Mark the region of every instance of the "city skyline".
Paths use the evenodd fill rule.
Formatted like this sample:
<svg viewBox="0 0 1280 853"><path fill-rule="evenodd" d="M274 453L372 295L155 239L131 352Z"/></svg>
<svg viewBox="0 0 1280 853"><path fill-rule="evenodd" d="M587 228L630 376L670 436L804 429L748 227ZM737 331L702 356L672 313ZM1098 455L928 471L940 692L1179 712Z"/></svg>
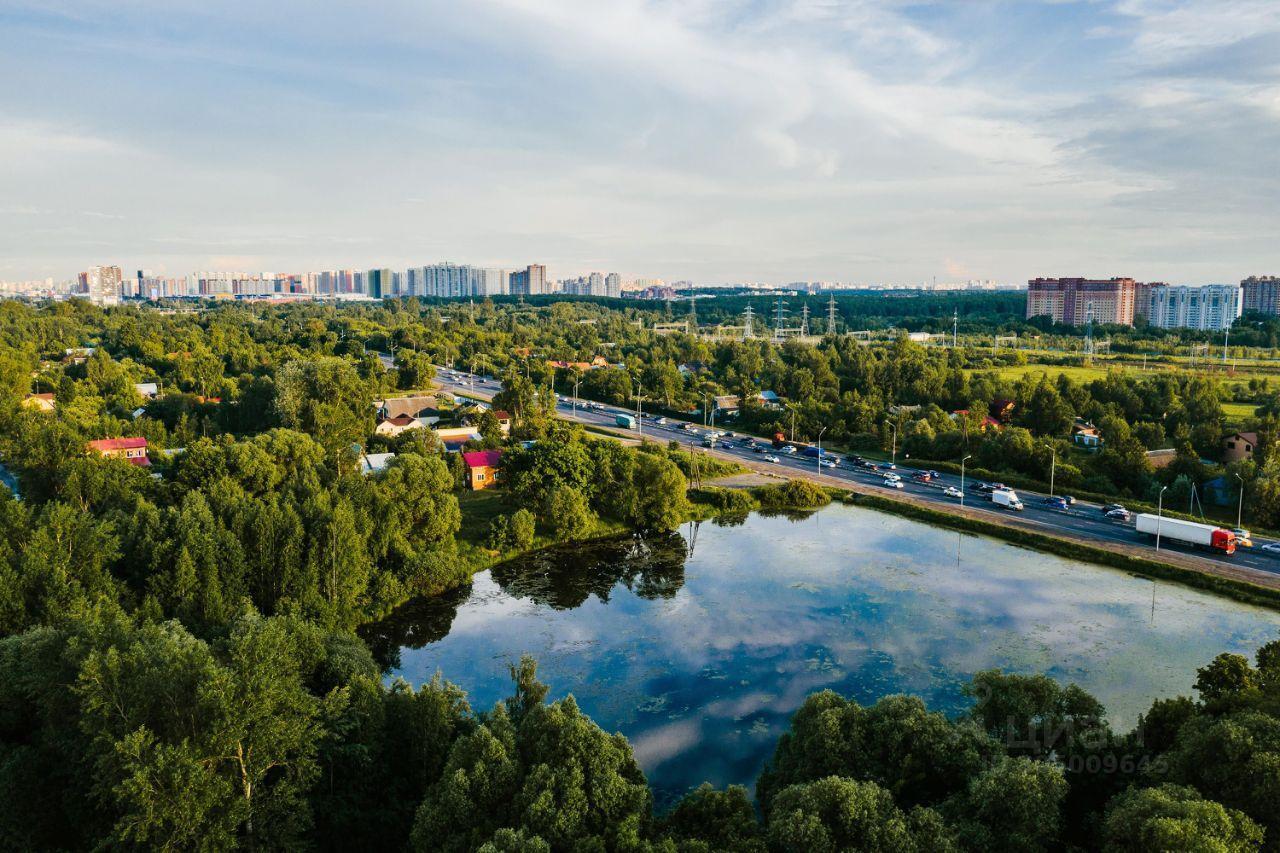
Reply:
<svg viewBox="0 0 1280 853"><path fill-rule="evenodd" d="M907 282L1120 273L1176 283L1231 282L1276 268L1280 223L1279 7L1262 0L906 4L893 0L688 3L482 0L469 4L391 2L357 10L334 4L78 3L19 2L6 10L1 55L0 155L18 167L0 175L0 280L62 278L104 261L173 276L197 269L407 268L424 256L466 257L476 266L509 268L534 257L567 278L599 270L702 282L818 280Z"/></svg>

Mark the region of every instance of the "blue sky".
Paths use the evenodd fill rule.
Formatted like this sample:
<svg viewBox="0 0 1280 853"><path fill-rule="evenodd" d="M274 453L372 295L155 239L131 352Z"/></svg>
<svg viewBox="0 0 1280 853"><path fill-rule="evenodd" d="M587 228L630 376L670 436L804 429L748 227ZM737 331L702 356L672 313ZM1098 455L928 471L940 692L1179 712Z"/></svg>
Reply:
<svg viewBox="0 0 1280 853"><path fill-rule="evenodd" d="M295 270L454 261L513 266L540 260L561 276L599 268L640 276L716 281L1023 279L1037 275L1125 275L1178 282L1232 281L1251 273L1280 273L1280 2L1261 0L911 3L892 0L509 0L334 2L33 2L0 1L0 279L70 275L94 262L180 273L195 269Z"/></svg>

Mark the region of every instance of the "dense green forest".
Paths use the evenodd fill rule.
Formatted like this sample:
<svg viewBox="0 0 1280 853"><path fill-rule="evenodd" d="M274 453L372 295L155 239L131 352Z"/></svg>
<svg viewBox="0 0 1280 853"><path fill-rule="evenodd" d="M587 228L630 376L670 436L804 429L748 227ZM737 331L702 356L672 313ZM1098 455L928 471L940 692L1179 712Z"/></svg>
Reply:
<svg viewBox="0 0 1280 853"><path fill-rule="evenodd" d="M1218 387L1199 377L1003 383L977 350L928 350L900 339L876 348L833 337L814 347L659 336L635 323L638 313L587 303L426 306L412 300L369 305L209 306L201 310L0 302L0 460L18 495L0 489L0 841L9 850L290 848L527 851L881 850L1252 849L1280 838L1280 644L1264 646L1255 662L1225 654L1199 672L1198 699L1159 699L1133 732L1112 732L1093 698L1045 678L983 673L973 679L971 712L951 720L904 696L866 707L825 692L808 699L750 797L744 789L696 790L662 814L624 738L603 732L567 697L551 703L531 660L514 665L511 698L480 710L443 677L417 686L382 679L396 641L383 617L415 596L456 595L477 569L547 543L629 531L661 537L691 513L687 454L655 443L630 449L550 418L551 390L624 402L639 389L661 407L695 411L710 393L744 394L744 421L765 427L793 412L802 435L822 424L844 442L888 442L890 404L921 404L913 419L892 422L918 454L966 448L1001 464L1030 466L1069 415L1095 418L1109 445L1079 469L1079 482L1140 492L1161 477L1136 461L1157 430L1188 448L1174 477L1202 477L1190 460L1223 429ZM516 416L510 438L480 415L474 447L503 447L505 485L490 496L467 493L457 453L445 453L430 429L375 437L374 399L429 388L435 365L448 363L502 376L498 405ZM970 428L946 414L1006 396L1020 402L1012 424L996 433ZM113 437L146 437L150 466L92 453L86 442ZM671 595L681 581L668 560L660 571L619 569L647 595ZM1264 455L1250 476L1262 508L1280 461ZM798 487L759 500L768 507L815 503L820 496ZM782 413L753 406L754 392L774 388L790 402ZM599 356L620 365L579 373L549 364ZM361 456L378 447L397 453L384 471L364 471ZM1259 427L1271 429L1280 407L1260 401Z"/></svg>

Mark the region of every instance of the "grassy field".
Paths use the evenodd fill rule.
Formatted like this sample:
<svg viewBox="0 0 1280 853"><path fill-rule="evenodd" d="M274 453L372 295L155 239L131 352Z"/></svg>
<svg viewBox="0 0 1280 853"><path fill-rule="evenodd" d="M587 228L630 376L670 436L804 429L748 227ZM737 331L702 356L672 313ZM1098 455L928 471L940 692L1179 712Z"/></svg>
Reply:
<svg viewBox="0 0 1280 853"><path fill-rule="evenodd" d="M1257 407L1254 403L1244 403L1228 402L1222 404L1222 408L1226 417L1227 423L1234 426L1242 425L1246 419L1252 417Z"/></svg>

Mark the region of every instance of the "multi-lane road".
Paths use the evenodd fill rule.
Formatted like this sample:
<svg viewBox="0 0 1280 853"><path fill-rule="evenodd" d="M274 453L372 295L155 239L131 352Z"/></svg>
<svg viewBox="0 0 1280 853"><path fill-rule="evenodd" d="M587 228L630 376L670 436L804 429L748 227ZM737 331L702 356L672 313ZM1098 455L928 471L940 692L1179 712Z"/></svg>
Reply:
<svg viewBox="0 0 1280 853"><path fill-rule="evenodd" d="M1018 489L1018 493L1025 508L1022 513L996 506L984 495L971 489L972 477L962 486L959 476L943 474L926 483L913 480L916 469L898 465L903 489L885 487L883 473L861 469L842 457L839 467L820 467L817 459L768 451L756 452L752 446L766 443L764 439L742 436L717 438L714 450L717 455L734 459L752 468L790 477L804 477L865 492L878 490L890 498L902 495L940 505L975 510L1005 524L1067 534L1077 539L1115 543L1154 550L1147 538L1136 532L1132 520L1126 522L1107 519L1099 505L1080 501L1064 511L1044 504L1045 495ZM638 418L638 429L629 430L618 427L615 420L620 413L635 416L634 410L560 398L557 403L557 413L562 418L638 437L700 444L711 430L703 426L674 419ZM1233 556L1194 550L1177 543L1162 542L1160 551L1193 559L1280 575L1280 554L1261 549L1267 542L1254 539L1254 548L1239 548ZM452 393L488 400L501 389L499 382L462 372L440 369L436 381ZM962 498L946 495L947 487L962 489ZM776 457L778 462L765 462L766 457Z"/></svg>

